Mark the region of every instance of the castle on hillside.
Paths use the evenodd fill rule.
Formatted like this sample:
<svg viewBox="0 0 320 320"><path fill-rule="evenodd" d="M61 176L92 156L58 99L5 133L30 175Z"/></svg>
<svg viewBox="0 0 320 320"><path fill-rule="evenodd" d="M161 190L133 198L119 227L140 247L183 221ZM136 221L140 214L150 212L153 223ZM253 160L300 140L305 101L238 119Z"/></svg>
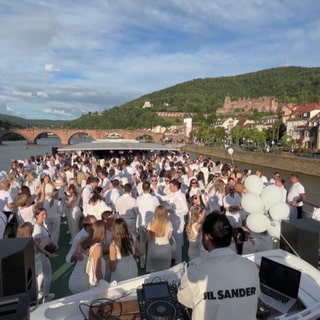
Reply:
<svg viewBox="0 0 320 320"><path fill-rule="evenodd" d="M247 97L242 97L235 101L231 101L231 98L228 96L226 96L224 102L223 108L217 110L217 114L228 114L236 112L249 112L255 109L260 112L276 112L279 106L276 97L265 97L267 96L256 98L258 99L254 99Z"/></svg>

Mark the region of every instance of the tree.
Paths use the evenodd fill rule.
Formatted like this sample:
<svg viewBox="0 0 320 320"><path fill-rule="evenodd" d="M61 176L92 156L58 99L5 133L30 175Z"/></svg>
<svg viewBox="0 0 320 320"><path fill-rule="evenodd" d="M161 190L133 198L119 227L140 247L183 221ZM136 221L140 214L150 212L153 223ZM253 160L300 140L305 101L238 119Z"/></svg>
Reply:
<svg viewBox="0 0 320 320"><path fill-rule="evenodd" d="M238 125L240 126L235 126L235 127L231 129L231 135L232 141L233 143L241 145L242 141L243 143L243 138L245 138L248 129L247 129L242 125Z"/></svg>
<svg viewBox="0 0 320 320"><path fill-rule="evenodd" d="M265 133L262 131L260 131L256 128L250 128L248 131L248 138L250 141L251 142L255 144L260 144L264 142L265 142L266 138Z"/></svg>
<svg viewBox="0 0 320 320"><path fill-rule="evenodd" d="M213 133L214 141L217 146L222 146L225 139L226 139L227 135L225 128L221 127L216 127L218 128L214 128L212 132Z"/></svg>

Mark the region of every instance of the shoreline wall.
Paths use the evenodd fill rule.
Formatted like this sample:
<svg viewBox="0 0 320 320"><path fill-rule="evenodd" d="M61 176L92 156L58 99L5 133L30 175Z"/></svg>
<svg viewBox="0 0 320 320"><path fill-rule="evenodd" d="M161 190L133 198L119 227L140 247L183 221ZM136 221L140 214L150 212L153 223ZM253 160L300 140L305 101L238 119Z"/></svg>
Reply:
<svg viewBox="0 0 320 320"><path fill-rule="evenodd" d="M312 159L306 158L281 155L266 154L258 152L248 152L239 150L235 150L232 156L234 161L263 166L273 168L277 170L283 170L295 172L309 175L314 176L320 176L320 159ZM226 149L215 148L196 145L185 145L180 149L184 152L192 153L201 154L208 156L225 159L229 162L231 162L231 157Z"/></svg>

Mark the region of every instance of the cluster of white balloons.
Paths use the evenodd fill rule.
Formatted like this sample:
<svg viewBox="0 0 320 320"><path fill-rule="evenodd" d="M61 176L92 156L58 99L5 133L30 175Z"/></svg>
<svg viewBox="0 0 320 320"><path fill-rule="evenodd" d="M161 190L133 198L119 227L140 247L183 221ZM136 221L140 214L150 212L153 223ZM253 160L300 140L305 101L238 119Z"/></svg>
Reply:
<svg viewBox="0 0 320 320"><path fill-rule="evenodd" d="M254 232L259 233L267 231L269 235L276 238L280 238L280 225L282 219L287 219L290 213L290 209L288 205L282 201L283 195L282 190L278 187L274 185L270 185L264 186L260 178L255 175L251 175L245 179L244 185L248 193L243 195L241 203L244 210L249 213L246 222L249 229Z"/></svg>

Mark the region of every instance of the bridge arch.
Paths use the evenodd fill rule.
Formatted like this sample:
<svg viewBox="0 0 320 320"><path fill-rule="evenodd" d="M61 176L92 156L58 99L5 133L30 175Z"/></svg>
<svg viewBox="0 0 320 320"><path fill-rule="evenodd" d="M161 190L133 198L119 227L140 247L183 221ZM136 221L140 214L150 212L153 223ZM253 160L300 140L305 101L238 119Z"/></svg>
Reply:
<svg viewBox="0 0 320 320"><path fill-rule="evenodd" d="M56 135L60 140L62 145L69 145L71 138L77 134L86 134L94 140L103 139L110 136L110 135L118 138L127 139L136 139L141 136L146 137L156 143L161 143L164 137L164 133L154 133L149 130L143 129L135 130L127 130L121 129L107 130L75 129L65 129L43 128L30 128L26 129L20 129L4 130L0 130L0 143L2 143L3 138L10 133L14 133L18 134L26 140L28 144L35 144L38 137L45 133L51 133ZM184 139L186 138L182 135L174 135L172 140L174 141Z"/></svg>

